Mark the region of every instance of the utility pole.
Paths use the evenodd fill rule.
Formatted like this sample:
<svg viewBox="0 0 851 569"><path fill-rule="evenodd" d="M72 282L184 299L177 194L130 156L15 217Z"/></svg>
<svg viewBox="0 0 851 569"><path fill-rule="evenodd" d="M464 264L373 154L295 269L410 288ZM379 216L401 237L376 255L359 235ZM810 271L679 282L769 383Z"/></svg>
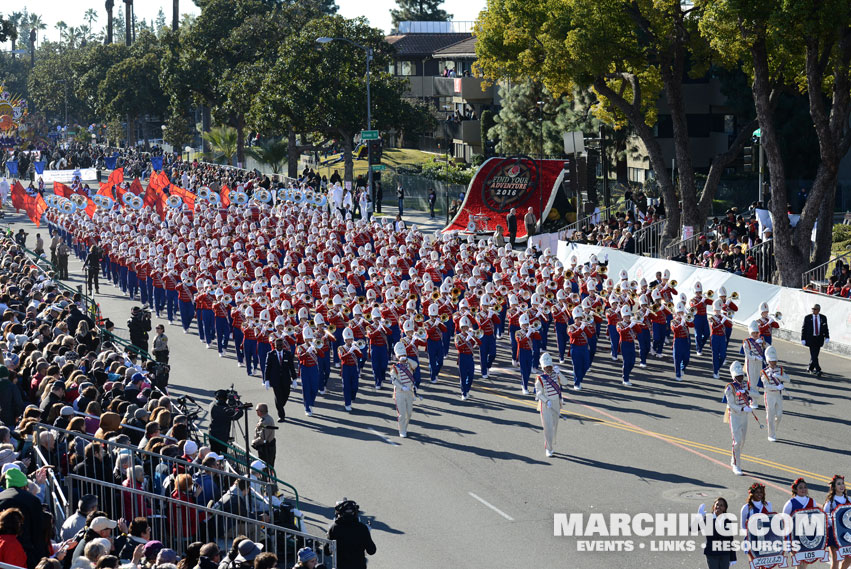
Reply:
<svg viewBox="0 0 851 569"><path fill-rule="evenodd" d="M758 143L759 161L759 173L758 177L759 183L758 197L758 201L765 207L764 196L764 182L765 160L765 156L763 146L761 143L761 138L757 138Z"/></svg>
<svg viewBox="0 0 851 569"><path fill-rule="evenodd" d="M106 10L107 14L107 30L106 39L105 43L108 45L113 43L113 14L114 0L106 0L105 5Z"/></svg>
<svg viewBox="0 0 851 569"><path fill-rule="evenodd" d="M600 129L600 149L601 169L603 180L604 208L610 208L609 180L606 147L605 126L601 124Z"/></svg>

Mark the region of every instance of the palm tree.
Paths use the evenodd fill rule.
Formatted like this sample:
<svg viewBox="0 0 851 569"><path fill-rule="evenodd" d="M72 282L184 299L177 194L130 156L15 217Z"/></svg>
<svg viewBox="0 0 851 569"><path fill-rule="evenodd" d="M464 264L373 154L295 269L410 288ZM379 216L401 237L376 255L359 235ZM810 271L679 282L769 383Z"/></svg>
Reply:
<svg viewBox="0 0 851 569"><path fill-rule="evenodd" d="M9 38L11 45L11 56L14 60L15 55L14 52L16 48L16 41L18 38L18 33L20 29L23 22L24 14L20 12L14 12L9 15L8 19L14 32Z"/></svg>
<svg viewBox="0 0 851 569"><path fill-rule="evenodd" d="M98 17L97 11L92 8L90 8L85 11L84 18L88 24L88 27L90 30L93 29L93 23L97 21Z"/></svg>
<svg viewBox="0 0 851 569"><path fill-rule="evenodd" d="M114 0L106 0L105 4L105 8L107 13L107 20L106 43L109 44L113 42L113 16L112 12L114 5Z"/></svg>
<svg viewBox="0 0 851 569"><path fill-rule="evenodd" d="M288 157L288 142L283 139L269 139L262 142L257 146L246 148L245 152L260 163L268 165L272 167L273 173L278 174L283 164Z"/></svg>
<svg viewBox="0 0 851 569"><path fill-rule="evenodd" d="M55 28L59 31L59 41L60 45L61 45L65 35L68 26L65 22L60 20L55 24Z"/></svg>
<svg viewBox="0 0 851 569"><path fill-rule="evenodd" d="M220 162L224 164L231 164L233 158L237 152L237 132L235 128L228 126L212 127L208 132L202 133L202 138L208 142L211 148L211 152L205 153L206 157L216 162Z"/></svg>
<svg viewBox="0 0 851 569"><path fill-rule="evenodd" d="M47 26L42 19L40 15L34 13L30 13L28 20L28 26L30 30L34 30L38 33L40 31L46 30Z"/></svg>
<svg viewBox="0 0 851 569"><path fill-rule="evenodd" d="M83 40L84 36L82 27L69 26L63 31L63 35L67 43L69 48L73 48L77 47L79 43Z"/></svg>

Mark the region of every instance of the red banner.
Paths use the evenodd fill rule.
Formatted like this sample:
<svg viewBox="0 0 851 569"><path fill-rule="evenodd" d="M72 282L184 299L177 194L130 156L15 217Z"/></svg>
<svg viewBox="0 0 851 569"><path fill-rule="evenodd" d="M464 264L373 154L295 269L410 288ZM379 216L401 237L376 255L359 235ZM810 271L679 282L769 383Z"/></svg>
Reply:
<svg viewBox="0 0 851 569"><path fill-rule="evenodd" d="M110 198L114 200L113 189L114 184L110 183L101 183L100 188L97 193L99 195L105 196Z"/></svg>
<svg viewBox="0 0 851 569"><path fill-rule="evenodd" d="M564 160L533 160L527 157L514 158L489 158L479 169L472 179L460 210L445 231L458 231L465 232L475 226L477 232L492 232L500 225L507 240L508 234L506 217L511 209L515 209L517 231L515 236L520 240L526 239L527 233L523 220L530 208L535 216L536 222L545 219L551 208L561 182Z"/></svg>
<svg viewBox="0 0 851 569"><path fill-rule="evenodd" d="M157 213L161 219L165 217L166 206L167 208L166 201L167 197L165 193L160 191L156 191L156 200L154 204L153 204ZM150 185L149 190L150 192ZM147 193L146 196L147 199Z"/></svg>
<svg viewBox="0 0 851 569"><path fill-rule="evenodd" d="M177 186L171 185L169 189L171 195L176 195L180 197L183 201L186 206L190 211L194 211L195 194Z"/></svg>
<svg viewBox="0 0 851 569"><path fill-rule="evenodd" d="M91 218L92 218L97 209L97 207L95 203L89 198L87 198L87 206L85 209L85 213Z"/></svg>
<svg viewBox="0 0 851 569"><path fill-rule="evenodd" d="M53 187L54 194L67 198L69 198L74 192L66 185L59 182L54 182Z"/></svg>
<svg viewBox="0 0 851 569"><path fill-rule="evenodd" d="M222 207L227 208L231 205L230 195L230 189L225 185L223 185L221 191L221 203Z"/></svg>
<svg viewBox="0 0 851 569"><path fill-rule="evenodd" d="M149 188L153 187L155 191L161 191L170 185L170 181L168 177L163 171L153 173L149 181Z"/></svg>
<svg viewBox="0 0 851 569"><path fill-rule="evenodd" d="M162 195L162 192L153 186L153 178L147 188L143 197L143 201L145 206L152 207L156 207L157 203L159 202Z"/></svg>
<svg viewBox="0 0 851 569"><path fill-rule="evenodd" d="M117 186L124 181L124 177L123 168L114 169L110 174L108 178L108 182Z"/></svg>
<svg viewBox="0 0 851 569"><path fill-rule="evenodd" d="M132 183L129 189L133 194L142 197L143 188L140 181L137 177Z"/></svg>
<svg viewBox="0 0 851 569"><path fill-rule="evenodd" d="M26 191L19 181L16 181L12 188L11 195L12 203L16 210L22 210L26 209L26 205L27 195Z"/></svg>
<svg viewBox="0 0 851 569"><path fill-rule="evenodd" d="M49 208L40 193L34 196L28 196L27 212L29 217L37 227L40 227L40 219L45 211Z"/></svg>

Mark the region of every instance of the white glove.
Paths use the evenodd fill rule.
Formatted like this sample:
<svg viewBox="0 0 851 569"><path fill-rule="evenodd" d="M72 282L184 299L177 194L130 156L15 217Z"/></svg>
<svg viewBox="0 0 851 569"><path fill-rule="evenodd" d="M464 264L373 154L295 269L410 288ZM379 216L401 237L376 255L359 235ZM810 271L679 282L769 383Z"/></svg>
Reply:
<svg viewBox="0 0 851 569"><path fill-rule="evenodd" d="M402 390L407 392L408 391L411 389L407 386L402 386Z"/></svg>
<svg viewBox="0 0 851 569"><path fill-rule="evenodd" d="M748 406L746 406L743 408L743 412L748 413L753 411L752 407Z"/></svg>
<svg viewBox="0 0 851 569"><path fill-rule="evenodd" d="M757 400L752 400L751 405L751 409L754 410L758 409L758 404Z"/></svg>
<svg viewBox="0 0 851 569"><path fill-rule="evenodd" d="M552 407L552 402L550 401L545 402L547 403L547 407L550 408Z"/></svg>
<svg viewBox="0 0 851 569"><path fill-rule="evenodd" d="M263 386L264 384L265 389L268 390L270 389L270 383L268 381L264 381Z"/></svg>
<svg viewBox="0 0 851 569"><path fill-rule="evenodd" d="M705 504L701 504L698 510L698 514L701 516L704 516L705 514L706 509L705 508Z"/></svg>
<svg viewBox="0 0 851 569"><path fill-rule="evenodd" d="M824 337L824 343L825 345L828 344L830 339L826 337L825 339Z"/></svg>
<svg viewBox="0 0 851 569"><path fill-rule="evenodd" d="M802 346L806 346L806 342L803 340L801 340L801 344Z"/></svg>
<svg viewBox="0 0 851 569"><path fill-rule="evenodd" d="M778 391L782 391L784 389L784 385L780 384L781 385L777 385L776 388Z"/></svg>

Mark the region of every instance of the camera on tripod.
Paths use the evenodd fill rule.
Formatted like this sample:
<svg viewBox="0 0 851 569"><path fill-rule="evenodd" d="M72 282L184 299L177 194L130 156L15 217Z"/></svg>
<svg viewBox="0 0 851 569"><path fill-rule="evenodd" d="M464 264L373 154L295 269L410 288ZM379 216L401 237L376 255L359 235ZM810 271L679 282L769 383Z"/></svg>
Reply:
<svg viewBox="0 0 851 569"><path fill-rule="evenodd" d="M245 410L250 409L254 406L252 403L248 403L242 402L241 398L237 391L233 388L233 383L227 391L227 406L235 408Z"/></svg>

